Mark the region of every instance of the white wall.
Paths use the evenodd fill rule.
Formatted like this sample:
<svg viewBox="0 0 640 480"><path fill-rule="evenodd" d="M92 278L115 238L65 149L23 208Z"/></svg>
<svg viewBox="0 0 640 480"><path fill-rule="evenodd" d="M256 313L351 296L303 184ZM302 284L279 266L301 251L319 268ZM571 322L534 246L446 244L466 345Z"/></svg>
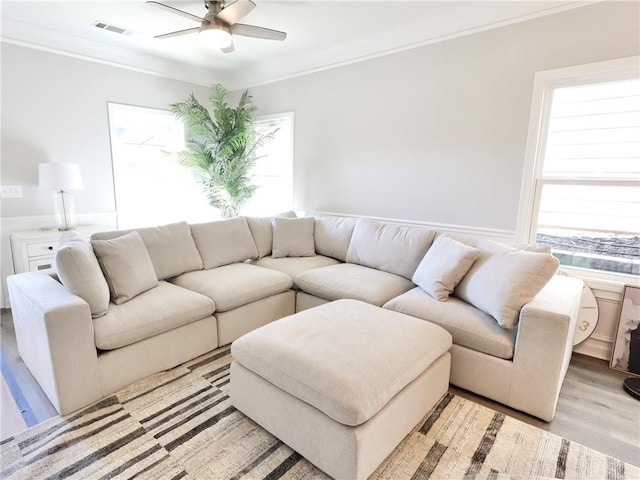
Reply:
<svg viewBox="0 0 640 480"><path fill-rule="evenodd" d="M2 184L22 184L24 195L23 199L5 199L2 204L2 218L8 217L52 214L51 193L38 190L38 164L44 162L79 162L86 189L74 193L77 213L101 213L114 211L115 207L110 154L107 102L114 102L166 109L169 103L181 100L193 91L202 99L206 99L206 88L196 85L13 45L2 43L2 113Z"/></svg>
<svg viewBox="0 0 640 480"><path fill-rule="evenodd" d="M449 226L458 230L497 232L506 238L515 236L534 75L538 71L635 55L640 51L639 10L638 2L605 2L561 13L318 73L250 89L262 113L295 111L295 205L297 209L392 218ZM607 358L617 322L621 285L598 286L597 294L601 313L594 340L581 351Z"/></svg>
<svg viewBox="0 0 640 480"><path fill-rule="evenodd" d="M263 114L294 110L296 121L295 158L296 207L305 210L321 210L515 231L533 82L535 71L639 54L638 3L621 3L603 3L330 70L250 89Z"/></svg>
<svg viewBox="0 0 640 480"><path fill-rule="evenodd" d="M11 230L55 225L51 192L38 190L38 164L45 162L74 162L80 164L85 189L74 193L76 209L81 218L104 218L115 211L115 204L111 163L107 109L107 101L166 109L169 103L180 101L193 91L203 102L208 96L205 87L23 47L1 43L1 94L2 100L1 123L1 181L3 185L22 185L24 197L19 199L3 199L1 204L2 224L2 279L13 272L8 239Z"/></svg>

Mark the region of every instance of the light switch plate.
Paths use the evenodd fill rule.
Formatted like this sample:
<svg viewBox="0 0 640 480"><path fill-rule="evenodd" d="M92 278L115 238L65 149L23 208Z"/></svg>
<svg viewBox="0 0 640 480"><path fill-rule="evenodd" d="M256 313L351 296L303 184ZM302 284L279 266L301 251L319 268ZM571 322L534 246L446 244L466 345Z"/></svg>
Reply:
<svg viewBox="0 0 640 480"><path fill-rule="evenodd" d="M0 198L23 198L22 186L20 185L2 185L0 188Z"/></svg>

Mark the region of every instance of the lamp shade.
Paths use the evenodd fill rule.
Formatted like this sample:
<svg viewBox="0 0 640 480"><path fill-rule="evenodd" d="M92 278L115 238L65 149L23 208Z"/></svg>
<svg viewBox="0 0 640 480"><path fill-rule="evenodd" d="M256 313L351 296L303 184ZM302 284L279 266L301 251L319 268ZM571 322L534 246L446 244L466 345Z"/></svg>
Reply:
<svg viewBox="0 0 640 480"><path fill-rule="evenodd" d="M78 163L41 163L39 166L39 186L41 189L62 190L78 190L83 189L83 183Z"/></svg>

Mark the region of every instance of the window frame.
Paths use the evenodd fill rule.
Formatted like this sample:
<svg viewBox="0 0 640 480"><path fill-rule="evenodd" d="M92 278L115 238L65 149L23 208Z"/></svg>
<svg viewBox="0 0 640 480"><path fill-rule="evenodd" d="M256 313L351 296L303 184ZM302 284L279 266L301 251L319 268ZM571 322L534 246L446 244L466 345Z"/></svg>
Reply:
<svg viewBox="0 0 640 480"><path fill-rule="evenodd" d="M526 243L535 242L535 237L542 189L545 184L626 186L639 184L634 180L603 180L591 178L543 178L542 174L553 93L556 88L639 78L640 74L640 55L618 59L550 70L535 72L528 132L516 231L516 241ZM638 276L634 275L567 266L563 265L563 269L584 279L593 287L620 294L624 284L638 284Z"/></svg>
<svg viewBox="0 0 640 480"><path fill-rule="evenodd" d="M287 111L278 113L262 115L257 115L254 120L254 123L261 123L268 124L270 121L287 119L289 121L291 134L290 139L291 165L288 177L291 177L291 209L295 209L295 116L293 111ZM263 175L254 175L254 177L266 177Z"/></svg>
<svg viewBox="0 0 640 480"><path fill-rule="evenodd" d="M107 114L109 134L109 143L113 191L116 219L116 225L118 229L127 228L142 228L167 223L172 223L178 221L185 221L186 218L174 219L167 218L157 221L154 219L151 223L143 222L139 224L124 221L118 194L117 175L118 166L114 146L114 130L117 126L114 122L114 115L118 109L141 112L145 112L149 114L160 114L171 118L182 126L181 136L184 143L187 139L187 128L181 120L177 120L171 111L167 108L125 103L113 101L107 101ZM192 223L204 222L222 218L217 210L210 206L210 212L202 213L202 215L196 218L186 220ZM183 143L178 150L186 148ZM203 202L200 208L202 209L206 208ZM199 187L198 183L194 182L194 187ZM169 152L173 147L167 149ZM127 213L123 216L127 218Z"/></svg>

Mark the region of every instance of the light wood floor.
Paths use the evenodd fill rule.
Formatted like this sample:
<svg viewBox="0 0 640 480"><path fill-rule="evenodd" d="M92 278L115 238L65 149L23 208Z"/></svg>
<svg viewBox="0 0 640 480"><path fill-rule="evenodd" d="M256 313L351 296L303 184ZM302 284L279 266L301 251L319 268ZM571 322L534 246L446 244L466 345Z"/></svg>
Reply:
<svg viewBox="0 0 640 480"><path fill-rule="evenodd" d="M451 385L450 392L471 400L535 426L640 467L640 402L629 396L622 388L622 382L628 375L609 369L607 362L578 354L574 354L562 389L555 418L552 422L547 423ZM31 415L31 423L40 422L57 414L55 410L18 356L10 311L2 310L0 325L1 336L0 350L3 360L3 369L9 368L28 405L19 406Z"/></svg>

